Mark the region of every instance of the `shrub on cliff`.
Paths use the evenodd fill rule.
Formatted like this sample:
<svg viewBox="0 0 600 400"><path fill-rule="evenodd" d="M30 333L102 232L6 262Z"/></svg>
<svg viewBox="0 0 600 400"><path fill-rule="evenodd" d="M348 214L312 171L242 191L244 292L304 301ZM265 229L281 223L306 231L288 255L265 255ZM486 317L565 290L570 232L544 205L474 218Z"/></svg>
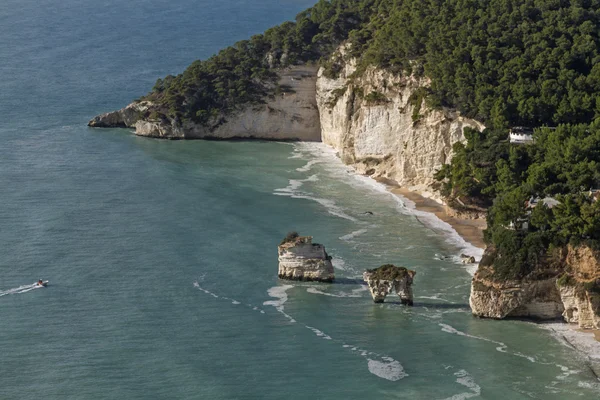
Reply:
<svg viewBox="0 0 600 400"><path fill-rule="evenodd" d="M279 245L281 245L292 242L294 242L300 237L298 233L294 231L290 232L289 232Z"/></svg>
<svg viewBox="0 0 600 400"><path fill-rule="evenodd" d="M398 267L392 264L385 264L375 269L368 269L367 272L373 274L372 277L373 279L388 280L401 279L405 277L408 270L404 267Z"/></svg>

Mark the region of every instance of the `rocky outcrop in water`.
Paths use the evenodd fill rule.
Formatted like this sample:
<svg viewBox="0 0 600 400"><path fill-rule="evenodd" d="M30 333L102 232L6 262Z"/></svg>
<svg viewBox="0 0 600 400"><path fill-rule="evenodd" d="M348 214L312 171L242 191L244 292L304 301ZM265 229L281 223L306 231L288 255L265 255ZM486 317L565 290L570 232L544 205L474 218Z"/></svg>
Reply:
<svg viewBox="0 0 600 400"><path fill-rule="evenodd" d="M498 277L493 268L493 261L497 255L493 246L487 249L472 282L470 300L470 304L473 314L483 317L500 319L510 317L524 317L536 319L549 319L564 318L567 322L576 323L582 328L600 328L600 253L584 246L574 247L568 246L556 250L540 263L534 271L522 279L509 279Z"/></svg>
<svg viewBox="0 0 600 400"><path fill-rule="evenodd" d="M383 303L387 295L393 291L399 296L402 304L409 305L413 305L413 296L412 287L413 279L416 273L415 271L409 270L403 267L397 267L388 263L376 269L368 270L363 273L363 279L366 281L374 302L379 303Z"/></svg>
<svg viewBox="0 0 600 400"><path fill-rule="evenodd" d="M476 262L476 260L474 256L470 256L466 254L461 254L460 256L462 264L472 264Z"/></svg>
<svg viewBox="0 0 600 400"><path fill-rule="evenodd" d="M89 121L88 126L92 127L111 128L134 128L137 122L152 109L154 103L147 101L140 102L134 102L119 110L102 114L95 117Z"/></svg>
<svg viewBox="0 0 600 400"><path fill-rule="evenodd" d="M315 85L317 68L312 66L295 66L278 71L279 79L279 87L284 88L272 97L264 99L264 104L249 105L229 115L221 115L215 118L215 122L207 126L169 118L156 118L157 113L153 113L153 103L147 101L135 102L120 110L103 114L95 117L87 124L91 127L111 127L134 128L136 135L158 138L173 139L220 139L249 138L273 140L287 140L320 141L321 132L318 108L316 102L316 89Z"/></svg>
<svg viewBox="0 0 600 400"><path fill-rule="evenodd" d="M327 254L323 245L312 242L312 237L308 236L299 236L296 232L288 235L278 247L279 263L278 277L282 279L309 281L331 282L335 279L333 266L331 262L331 257Z"/></svg>

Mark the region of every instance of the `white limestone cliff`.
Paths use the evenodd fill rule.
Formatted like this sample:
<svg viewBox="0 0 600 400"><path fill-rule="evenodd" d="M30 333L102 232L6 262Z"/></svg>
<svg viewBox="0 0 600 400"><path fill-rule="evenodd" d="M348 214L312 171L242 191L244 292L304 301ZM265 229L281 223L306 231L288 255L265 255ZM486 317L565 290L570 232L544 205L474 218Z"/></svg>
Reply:
<svg viewBox="0 0 600 400"><path fill-rule="evenodd" d="M266 104L250 105L230 115L225 116L225 122L211 128L203 125L191 123L180 123L174 120L154 120L145 114L153 103L146 101L133 103L122 109L94 117L87 125L94 127L120 127L135 128L135 134L141 136L170 139L200 139L204 138L221 139L248 138L275 140L288 140L319 141L321 133L317 106L315 85L317 68L313 66L295 66L279 71L279 84L287 89L271 98L265 98Z"/></svg>
<svg viewBox="0 0 600 400"><path fill-rule="evenodd" d="M429 79L410 76L398 76L371 66L363 73L356 77L356 62L351 59L345 63L338 77L334 79L326 78L323 68L319 72L317 82L317 101L321 121L322 141L336 149L344 163L354 165L360 173L395 181L401 185L415 189L427 189L434 181L433 174L444 164L451 160L453 143L466 140L463 134L464 127L485 128L480 122L462 117L458 112L447 109L430 109L419 95L419 89L429 85Z"/></svg>
<svg viewBox="0 0 600 400"><path fill-rule="evenodd" d="M192 123L182 123L172 120L152 120L148 111L152 103L145 101L131 104L120 110L96 116L88 124L93 127L133 127L137 135L157 138L184 139L213 138L217 139L250 138L276 140L322 141L337 150L340 157L346 164L353 165L359 173L392 180L403 186L418 190L428 190L434 181L433 174L444 164L451 160L453 143L465 140L463 132L464 127L485 128L480 122L460 116L458 112L448 109L430 109L419 95L419 90L429 85L429 79L410 76L399 76L371 66L357 76L355 59L348 59L343 64L341 73L334 79L327 78L323 70L313 66L296 66L278 71L280 77L279 84L291 89L266 100L266 104L247 106L225 117L225 122L212 128Z"/></svg>
<svg viewBox="0 0 600 400"><path fill-rule="evenodd" d="M578 324L578 328L591 328L600 329L600 253L585 246L568 246L562 249L557 249L529 275L518 280L502 278L494 274L493 261L496 256L494 248L488 248L472 281L470 297L469 301L473 314L481 317L501 319L509 317L524 317L536 319L555 319L562 318L569 323Z"/></svg>

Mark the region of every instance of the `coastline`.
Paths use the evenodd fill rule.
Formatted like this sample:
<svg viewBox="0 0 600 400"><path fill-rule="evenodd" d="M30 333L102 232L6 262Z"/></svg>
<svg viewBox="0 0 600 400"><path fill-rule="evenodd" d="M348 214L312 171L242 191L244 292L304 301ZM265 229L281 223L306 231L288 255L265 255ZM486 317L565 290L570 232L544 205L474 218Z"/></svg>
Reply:
<svg viewBox="0 0 600 400"><path fill-rule="evenodd" d="M403 187L391 187L390 192L406 199L413 203L416 210L433 214L442 221L447 223L467 242L476 247L484 250L486 246L483 237L483 231L487 226L486 219L470 219L453 216L448 213L446 206L435 200L425 196L419 192Z"/></svg>
<svg viewBox="0 0 600 400"><path fill-rule="evenodd" d="M445 205L440 202L417 191L413 191L405 187L391 186L386 182L391 193L412 202L416 210L433 214L442 221L447 223L467 242L478 248L485 249L486 245L483 239L483 231L487 226L486 219L470 219L453 216L449 214ZM581 329L576 325L562 321L560 322L543 322L539 325L550 330L554 336L576 350L587 358L591 368L595 374L600 375L600 329Z"/></svg>

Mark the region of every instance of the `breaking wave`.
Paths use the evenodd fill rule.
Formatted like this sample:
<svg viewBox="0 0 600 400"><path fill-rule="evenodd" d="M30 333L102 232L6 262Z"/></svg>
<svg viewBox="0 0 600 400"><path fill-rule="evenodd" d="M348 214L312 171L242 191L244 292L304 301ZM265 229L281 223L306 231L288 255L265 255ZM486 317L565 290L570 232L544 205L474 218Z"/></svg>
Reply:
<svg viewBox="0 0 600 400"><path fill-rule="evenodd" d="M296 170L299 171L318 163L334 178L361 189L368 188L373 191L389 197L394 201L398 212L415 217L421 224L435 232L442 235L449 244L459 249L457 254L466 253L480 259L483 254L483 249L477 247L466 241L453 229L451 225L441 220L434 214L423 211L417 210L414 203L403 197L390 192L386 186L369 177L358 174L350 167L342 163L334 150L321 143L299 143L295 145L294 154L304 154L304 158L311 158L307 165ZM317 201L327 207L332 214L357 222L357 219L343 212L330 200L316 198L309 194L295 193L291 197L303 198ZM339 238L343 240L350 240L363 233L359 230ZM473 275L478 264L466 265L466 271ZM458 264L462 264L459 257L453 257L452 261Z"/></svg>

